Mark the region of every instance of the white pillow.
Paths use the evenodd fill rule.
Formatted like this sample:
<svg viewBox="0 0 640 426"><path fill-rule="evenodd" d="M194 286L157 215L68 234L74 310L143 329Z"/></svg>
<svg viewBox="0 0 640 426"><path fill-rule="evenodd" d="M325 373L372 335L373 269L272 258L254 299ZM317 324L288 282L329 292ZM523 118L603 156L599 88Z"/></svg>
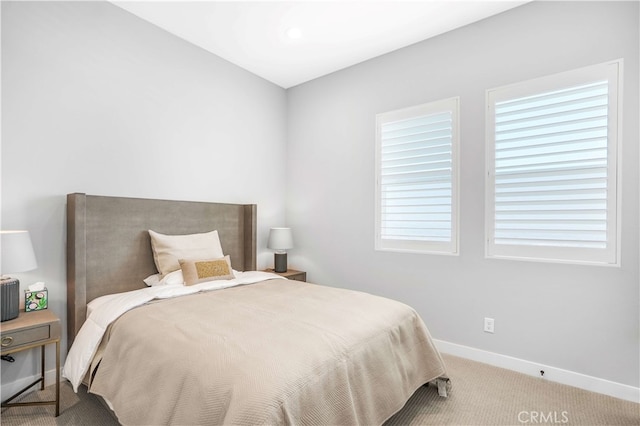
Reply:
<svg viewBox="0 0 640 426"><path fill-rule="evenodd" d="M163 277L162 274L155 274L148 277L143 280L147 286L172 285L178 284L183 285L184 283L183 275L181 270L171 272Z"/></svg>
<svg viewBox="0 0 640 426"><path fill-rule="evenodd" d="M217 230L205 233L182 235L165 235L149 230L154 259L158 272L163 276L169 273L180 269L179 259L202 258L200 259L213 258L220 258L224 257Z"/></svg>

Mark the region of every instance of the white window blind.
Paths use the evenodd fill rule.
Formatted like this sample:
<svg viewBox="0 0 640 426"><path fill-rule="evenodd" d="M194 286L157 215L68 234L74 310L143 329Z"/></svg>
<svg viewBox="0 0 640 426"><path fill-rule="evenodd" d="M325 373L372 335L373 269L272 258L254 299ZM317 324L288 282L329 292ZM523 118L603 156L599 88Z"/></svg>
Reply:
<svg viewBox="0 0 640 426"><path fill-rule="evenodd" d="M491 189L487 200L488 256L497 256L614 264L617 260L617 129L619 62L613 62L494 90L488 92L488 149L488 176Z"/></svg>
<svg viewBox="0 0 640 426"><path fill-rule="evenodd" d="M376 194L376 249L384 250L446 253L457 253L457 157L458 135L458 99L454 98L377 115L376 161L377 165Z"/></svg>

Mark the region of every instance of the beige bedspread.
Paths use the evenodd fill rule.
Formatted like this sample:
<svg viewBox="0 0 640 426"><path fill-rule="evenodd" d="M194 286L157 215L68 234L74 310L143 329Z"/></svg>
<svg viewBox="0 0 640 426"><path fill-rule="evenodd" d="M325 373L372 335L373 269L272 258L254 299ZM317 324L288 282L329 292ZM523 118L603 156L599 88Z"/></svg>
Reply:
<svg viewBox="0 0 640 426"><path fill-rule="evenodd" d="M268 425L283 424L318 425L374 425L382 423L401 408L419 386L445 374L445 368L424 324L413 309L398 302L364 293L286 280L271 280L263 282L151 303L127 312L112 325L102 358L89 391L103 396L110 404L122 424L208 424Z"/></svg>

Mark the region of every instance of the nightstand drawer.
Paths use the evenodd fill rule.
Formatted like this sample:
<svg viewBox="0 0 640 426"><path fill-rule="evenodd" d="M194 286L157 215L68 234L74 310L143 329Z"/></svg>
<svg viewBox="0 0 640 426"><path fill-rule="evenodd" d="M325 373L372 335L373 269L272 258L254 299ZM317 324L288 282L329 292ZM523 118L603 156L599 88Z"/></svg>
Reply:
<svg viewBox="0 0 640 426"><path fill-rule="evenodd" d="M26 329L2 334L1 341L1 346L2 350L13 348L23 345L29 344L43 340L49 339L51 335L49 323L46 325L39 326Z"/></svg>

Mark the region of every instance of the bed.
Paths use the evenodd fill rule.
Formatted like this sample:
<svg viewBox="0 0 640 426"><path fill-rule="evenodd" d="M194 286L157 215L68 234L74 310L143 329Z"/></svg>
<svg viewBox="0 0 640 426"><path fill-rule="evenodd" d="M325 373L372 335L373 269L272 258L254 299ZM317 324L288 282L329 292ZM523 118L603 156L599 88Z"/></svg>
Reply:
<svg viewBox="0 0 640 426"><path fill-rule="evenodd" d="M67 331L69 350L63 373L76 389L83 382L90 392L102 397L121 424L381 424L399 410L418 387L435 380L446 381L445 366L422 320L414 310L399 302L360 292L283 279L278 275L256 271L257 205L228 204L96 196L77 193L67 195ZM180 272L180 284L146 286L143 280L157 274L164 265L158 263L158 243L149 230L168 236L208 235L214 230L232 273L228 279L196 281L194 285L182 285L188 274L186 267L162 276L166 278Z"/></svg>

